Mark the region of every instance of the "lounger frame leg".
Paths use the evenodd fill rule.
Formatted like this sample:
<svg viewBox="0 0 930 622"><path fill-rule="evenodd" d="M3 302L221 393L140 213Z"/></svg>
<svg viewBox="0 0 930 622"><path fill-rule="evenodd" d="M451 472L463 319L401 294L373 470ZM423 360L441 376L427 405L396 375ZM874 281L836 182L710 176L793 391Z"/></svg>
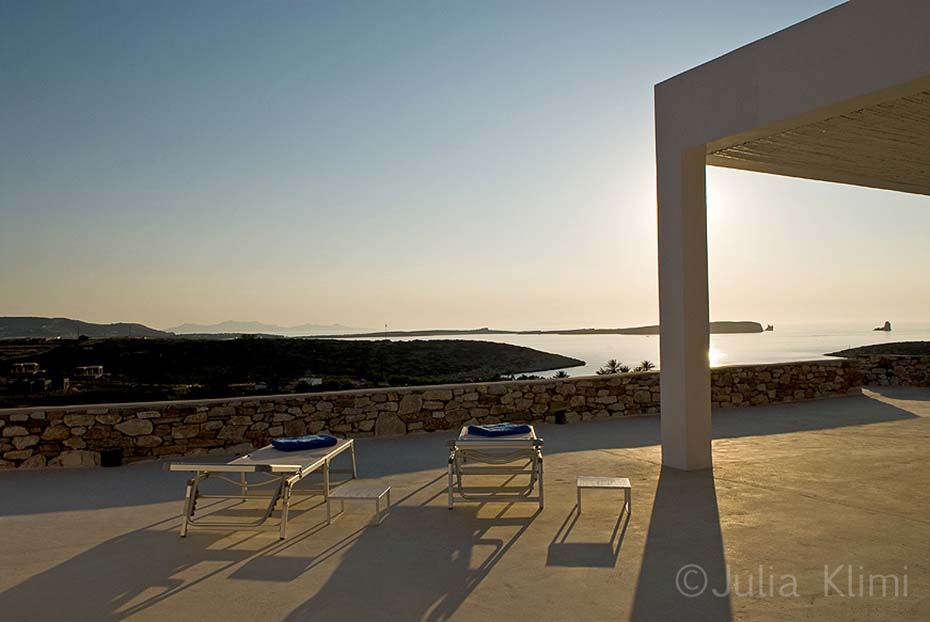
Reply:
<svg viewBox="0 0 930 622"><path fill-rule="evenodd" d="M541 453L538 453L537 456L538 476L539 496L539 508L543 510L544 504L544 488L543 465L543 459Z"/></svg>
<svg viewBox="0 0 930 622"><path fill-rule="evenodd" d="M324 498L326 506L327 518L327 524L332 524L333 518L331 510L330 495L330 482L329 461L327 461L323 468L323 484Z"/></svg>
<svg viewBox="0 0 930 622"><path fill-rule="evenodd" d="M357 468L356 455L354 443L353 443L350 450L351 463L352 467L352 479L358 479Z"/></svg>
<svg viewBox="0 0 930 622"><path fill-rule="evenodd" d="M289 506L291 490L291 486L289 482L284 485L282 497L282 512L279 537L283 541L286 537L286 532L289 510Z"/></svg>
<svg viewBox="0 0 930 622"><path fill-rule="evenodd" d="M448 509L451 510L453 509L454 500L454 496L453 492L454 484L453 468L454 462L454 453L452 456L451 454L448 463Z"/></svg>
<svg viewBox="0 0 930 622"><path fill-rule="evenodd" d="M186 537L188 530L189 521L193 514L197 488L202 477L198 472L194 477L188 480L185 495L185 504L180 533L180 537Z"/></svg>

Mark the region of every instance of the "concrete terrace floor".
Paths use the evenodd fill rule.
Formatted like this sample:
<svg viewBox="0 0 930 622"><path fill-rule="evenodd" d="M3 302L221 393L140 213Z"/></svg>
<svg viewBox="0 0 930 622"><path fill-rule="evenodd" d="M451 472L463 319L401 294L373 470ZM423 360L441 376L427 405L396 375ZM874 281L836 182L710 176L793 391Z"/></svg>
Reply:
<svg viewBox="0 0 930 622"><path fill-rule="evenodd" d="M309 510L293 513L288 540L281 542L273 532L194 532L185 540L177 535L184 477L163 471L159 462L112 469L0 472L0 620L24 620L254 620L476 620L929 620L930 604L930 390L882 388L856 397L715 412L714 472L685 473L661 469L657 417L538 427L546 442L546 508L538 513L535 504L460 504L450 513L444 503L445 434L358 440L360 476L386 478L393 485L394 511L380 527L367 527L367 508L361 507L327 527L317 498L305 502ZM586 490L584 515L576 515L574 479L580 474L629 476L634 486L631 520L618 521L619 493ZM676 575L685 564L699 564L711 584L701 597L685 598L676 588ZM878 581L869 597L869 575L897 575L898 597L891 582L884 598ZM700 570L681 575L688 588L701 587ZM824 566L837 587L825 595ZM729 584L730 595L711 595Z"/></svg>

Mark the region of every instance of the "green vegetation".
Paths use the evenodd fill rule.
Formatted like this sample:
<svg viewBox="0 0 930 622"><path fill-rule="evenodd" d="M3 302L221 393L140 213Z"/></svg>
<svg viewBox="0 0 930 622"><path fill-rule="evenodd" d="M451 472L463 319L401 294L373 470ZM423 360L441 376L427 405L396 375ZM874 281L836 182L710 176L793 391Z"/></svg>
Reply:
<svg viewBox="0 0 930 622"><path fill-rule="evenodd" d="M611 359L606 362L607 363L595 372L599 375L606 375L624 373L649 371L655 368L655 364L648 360L643 360L636 368L631 370L629 366L619 362L615 359Z"/></svg>
<svg viewBox="0 0 930 622"><path fill-rule="evenodd" d="M622 373L626 373L630 371L629 367L619 362L615 359L609 359L603 367L599 368L596 373L599 375L605 375Z"/></svg>
<svg viewBox="0 0 930 622"><path fill-rule="evenodd" d="M69 377L78 366L103 365L106 377L95 381L78 381L72 376L72 390L68 395L14 394L11 383L5 398L0 394L0 405L103 401L126 401L230 396L244 394L345 389L357 387L390 386L496 380L505 375L526 379L537 378L526 373L583 365L580 360L508 344L459 340L386 341L241 337L227 340L159 339L24 340L0 342L0 376L7 374L14 362L37 362L48 378ZM307 377L322 380L322 384L311 384Z"/></svg>

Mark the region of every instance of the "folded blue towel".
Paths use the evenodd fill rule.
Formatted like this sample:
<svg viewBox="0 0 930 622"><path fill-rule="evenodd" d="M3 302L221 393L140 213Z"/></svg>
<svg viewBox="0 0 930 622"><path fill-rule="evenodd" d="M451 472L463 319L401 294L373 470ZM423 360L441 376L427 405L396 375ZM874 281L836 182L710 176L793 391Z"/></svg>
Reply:
<svg viewBox="0 0 930 622"><path fill-rule="evenodd" d="M528 433L532 430L529 425L524 424L502 423L497 424L479 425L472 425L468 426L468 433L474 435L489 437L495 437L515 435Z"/></svg>
<svg viewBox="0 0 930 622"><path fill-rule="evenodd" d="M310 435L295 437L273 439L272 442L273 447L281 451L293 451L329 447L334 445L339 441L334 437L329 435L321 434L319 435Z"/></svg>

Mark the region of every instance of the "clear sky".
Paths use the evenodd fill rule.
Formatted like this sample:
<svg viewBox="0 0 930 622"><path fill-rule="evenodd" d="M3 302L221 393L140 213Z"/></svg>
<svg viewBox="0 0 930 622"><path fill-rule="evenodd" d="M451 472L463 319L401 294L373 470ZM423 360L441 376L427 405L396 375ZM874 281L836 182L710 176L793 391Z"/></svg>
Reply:
<svg viewBox="0 0 930 622"><path fill-rule="evenodd" d="M57 315L93 321L138 321L157 327L235 319L285 324L338 322L359 327L508 327L619 326L657 321L656 244L652 86L670 76L835 5L835 0L730 0L715 2L497 2L189 2L0 0L0 315ZM930 318L930 198L710 168L708 174L712 318L766 321Z"/></svg>

